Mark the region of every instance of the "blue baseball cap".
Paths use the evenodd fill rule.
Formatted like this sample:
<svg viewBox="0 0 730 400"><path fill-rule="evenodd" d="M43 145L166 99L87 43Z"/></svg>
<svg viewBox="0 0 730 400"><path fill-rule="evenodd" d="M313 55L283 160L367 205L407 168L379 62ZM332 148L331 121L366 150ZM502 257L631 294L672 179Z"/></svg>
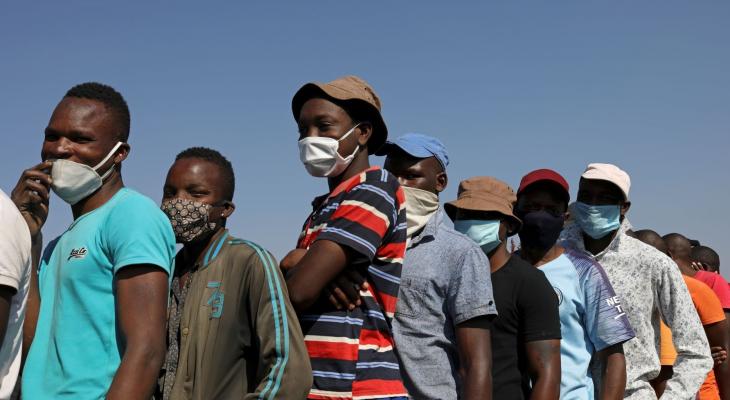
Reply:
<svg viewBox="0 0 730 400"><path fill-rule="evenodd" d="M439 140L433 137L417 133L407 133L391 141L388 141L374 154L382 156L387 155L396 147L400 149L415 158L422 158L435 157L444 169L449 165L449 159L444 144Z"/></svg>

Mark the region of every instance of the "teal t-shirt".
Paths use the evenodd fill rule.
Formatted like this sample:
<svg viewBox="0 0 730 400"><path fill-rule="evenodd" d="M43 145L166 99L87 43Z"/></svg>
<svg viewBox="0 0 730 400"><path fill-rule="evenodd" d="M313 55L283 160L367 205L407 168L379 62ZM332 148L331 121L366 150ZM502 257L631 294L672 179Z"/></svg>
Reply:
<svg viewBox="0 0 730 400"><path fill-rule="evenodd" d="M39 318L34 339L25 364L22 377L23 398L38 400L49 399L104 399L123 355L122 341L115 306L115 274L123 268L140 264L158 265L171 277L174 263L175 241L174 234L167 218L152 200L132 190L123 188L101 207L77 218L63 234L48 245L41 260L38 277L41 301Z"/></svg>

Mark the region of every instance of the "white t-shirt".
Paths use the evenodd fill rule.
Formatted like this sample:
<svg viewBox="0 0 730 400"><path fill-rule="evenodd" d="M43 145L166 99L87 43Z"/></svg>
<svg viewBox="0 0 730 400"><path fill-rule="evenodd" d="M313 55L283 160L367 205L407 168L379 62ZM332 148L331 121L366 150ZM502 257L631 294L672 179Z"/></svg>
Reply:
<svg viewBox="0 0 730 400"><path fill-rule="evenodd" d="M9 399L16 383L20 369L22 342L22 330L26 307L31 271L31 243L30 232L24 219L14 204L4 192L0 189L0 285L16 288L16 293L12 299L6 331L0 352L0 400Z"/></svg>

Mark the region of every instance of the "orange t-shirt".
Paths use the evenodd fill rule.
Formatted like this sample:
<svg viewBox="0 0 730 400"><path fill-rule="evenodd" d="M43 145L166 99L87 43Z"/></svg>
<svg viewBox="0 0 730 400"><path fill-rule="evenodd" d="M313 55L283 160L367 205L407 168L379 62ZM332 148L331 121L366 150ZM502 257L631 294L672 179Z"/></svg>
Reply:
<svg viewBox="0 0 730 400"><path fill-rule="evenodd" d="M686 284L702 324L709 325L725 320L725 314L719 299L712 289L707 285L696 279L683 275ZM662 321L660 335L660 357L661 365L673 365L676 358L677 354L672 342L671 334L670 330ZM702 385L699 392L699 399L704 400L720 400L719 394L713 370L711 370Z"/></svg>

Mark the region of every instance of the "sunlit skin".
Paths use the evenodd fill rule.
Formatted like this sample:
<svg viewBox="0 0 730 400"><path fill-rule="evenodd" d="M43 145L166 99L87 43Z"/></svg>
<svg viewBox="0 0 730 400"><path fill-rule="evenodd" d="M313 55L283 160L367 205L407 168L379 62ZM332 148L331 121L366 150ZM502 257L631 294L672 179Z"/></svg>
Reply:
<svg viewBox="0 0 730 400"><path fill-rule="evenodd" d="M566 220L569 215L567 211L567 199L560 194L563 189L550 182L538 182L526 188L518 197L516 208L517 215L524 215L529 212L544 211L556 216L563 215ZM602 369L601 390L601 399L622 399L626 383L625 360L622 344L616 344L594 354L601 360L600 364ZM556 243L548 250L531 248L523 242L520 252L520 256L529 263L537 267L544 265L558 258L565 250ZM614 196L616 187L611 184L612 188L603 186L604 181L597 181L598 185L588 185L588 189L584 189L582 195L585 203L594 204L616 201Z"/></svg>
<svg viewBox="0 0 730 400"><path fill-rule="evenodd" d="M119 123L111 111L100 101L69 97L63 99L55 109L45 130L41 154L43 162L23 172L12 194L13 200L28 224L34 243L33 261L39 260L41 228L47 218L51 180L50 174L52 163L48 160L67 159L93 167L103 160L120 139ZM157 266L141 264L124 267L116 275L114 280L121 342L125 344L121 361L107 394L108 399L150 398L165 354L165 320L168 286L168 275ZM130 149L127 144L122 144L106 164L98 168L102 174L114 164L114 170L98 190L86 198L71 206L73 217L77 218L103 205L122 188L121 164L126 158ZM35 333L40 303L37 278L37 265L35 263L30 286L24 328L24 346L31 343ZM138 313L139 309L145 309L146 313Z"/></svg>
<svg viewBox="0 0 730 400"><path fill-rule="evenodd" d="M526 343L525 350L532 386L531 400L557 400L559 396L561 371L560 360L560 340L540 340ZM499 212L463 209L456 209L455 221L462 220L500 220L499 234L500 244L488 254L492 274L499 270L508 262L512 255L507 248L507 238L515 233L516 226L514 221Z"/></svg>
<svg viewBox="0 0 730 400"><path fill-rule="evenodd" d="M181 276L180 284L183 285L190 268L200 259L210 245L217 233L224 228L226 219L231 216L235 209L235 205L225 197L225 190L227 183L222 172L221 167L212 162L198 158L191 157L181 159L174 162L169 171L164 185L162 201L178 198L187 200L196 201L211 205L209 213L209 221L218 223L218 228L207 235L189 243L184 244L182 251L176 259L176 275Z"/></svg>
<svg viewBox="0 0 730 400"><path fill-rule="evenodd" d="M407 187L412 187L438 194L445 190L448 183L448 178L446 173L436 157L420 158L415 158L398 148L394 148L385 159L384 168L396 177L401 185Z"/></svg>

